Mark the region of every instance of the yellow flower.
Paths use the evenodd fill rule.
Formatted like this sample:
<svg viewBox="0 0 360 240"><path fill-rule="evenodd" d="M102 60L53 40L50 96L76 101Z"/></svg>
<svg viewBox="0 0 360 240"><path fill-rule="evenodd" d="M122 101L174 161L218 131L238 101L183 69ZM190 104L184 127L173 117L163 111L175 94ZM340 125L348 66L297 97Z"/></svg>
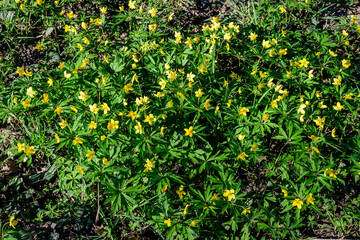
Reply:
<svg viewBox="0 0 360 240"><path fill-rule="evenodd" d="M198 220L193 220L190 224L190 225L188 226L193 227L200 221Z"/></svg>
<svg viewBox="0 0 360 240"><path fill-rule="evenodd" d="M191 206L187 204L185 207L183 214L184 217L187 213L188 209L188 208Z"/></svg>
<svg viewBox="0 0 360 240"><path fill-rule="evenodd" d="M134 111L130 111L127 116L127 117L131 117L132 121L136 120L134 119L140 116L139 115L136 110L134 113Z"/></svg>
<svg viewBox="0 0 360 240"><path fill-rule="evenodd" d="M44 93L43 95L43 99L42 100L41 99L42 103L47 103L49 101L49 97L48 94Z"/></svg>
<svg viewBox="0 0 360 240"><path fill-rule="evenodd" d="M81 173L81 175L84 175L84 172L81 166L78 166L77 169L78 169L77 173Z"/></svg>
<svg viewBox="0 0 360 240"><path fill-rule="evenodd" d="M310 70L308 74L308 76L310 79L314 77L313 75L313 71L315 70Z"/></svg>
<svg viewBox="0 0 360 240"><path fill-rule="evenodd" d="M53 79L49 78L48 79L47 84L48 82L49 86L53 86Z"/></svg>
<svg viewBox="0 0 360 240"><path fill-rule="evenodd" d="M325 106L323 102L319 102L319 105L318 103L319 108L323 109L327 108L326 104Z"/></svg>
<svg viewBox="0 0 360 240"><path fill-rule="evenodd" d="M195 92L195 96L199 98L202 97L203 93L199 87L198 91Z"/></svg>
<svg viewBox="0 0 360 240"><path fill-rule="evenodd" d="M36 0L36 3L40 6L45 2L42 0Z"/></svg>
<svg viewBox="0 0 360 240"><path fill-rule="evenodd" d="M60 143L60 138L58 134L55 134L55 137L57 141L57 143Z"/></svg>
<svg viewBox="0 0 360 240"><path fill-rule="evenodd" d="M152 123L156 121L156 118L154 118L153 114L148 114L150 115L146 115L145 118L144 122L146 122L150 125L152 125Z"/></svg>
<svg viewBox="0 0 360 240"><path fill-rule="evenodd" d="M68 25L66 25L63 27L65 32L67 32L71 30L70 26ZM61 63L60 62L60 64L61 64Z"/></svg>
<svg viewBox="0 0 360 240"><path fill-rule="evenodd" d="M95 114L97 114L99 110L99 107L98 109L96 102L95 104L89 105L90 111L94 113Z"/></svg>
<svg viewBox="0 0 360 240"><path fill-rule="evenodd" d="M192 137L194 133L195 134L196 133L193 129L193 127L191 126L188 128L183 129L185 130L185 136L189 136Z"/></svg>
<svg viewBox="0 0 360 240"><path fill-rule="evenodd" d="M196 68L200 71L198 72L202 72L200 73L203 74L207 72L207 69L205 64L204 64L201 66Z"/></svg>
<svg viewBox="0 0 360 240"><path fill-rule="evenodd" d="M255 41L258 36L258 35L254 33L249 33L251 34L247 37L249 37L251 41Z"/></svg>
<svg viewBox="0 0 360 240"><path fill-rule="evenodd" d="M61 62L58 67L61 69L63 69L65 65L65 62Z"/></svg>
<svg viewBox="0 0 360 240"><path fill-rule="evenodd" d="M106 136L104 135L102 135L100 139L102 140L100 141L102 141L106 139Z"/></svg>
<svg viewBox="0 0 360 240"><path fill-rule="evenodd" d="M22 11L25 7L25 5L24 4L20 4L20 8Z"/></svg>
<svg viewBox="0 0 360 240"><path fill-rule="evenodd" d="M84 30L85 29L88 27L87 23L83 22L81 22L81 26Z"/></svg>
<svg viewBox="0 0 360 240"><path fill-rule="evenodd" d="M240 108L238 114L239 112L239 115L247 116L247 112L249 112L249 108L248 110L246 107L242 107Z"/></svg>
<svg viewBox="0 0 360 240"><path fill-rule="evenodd" d="M53 111L59 115L62 113L63 113L63 108L62 107L58 107Z"/></svg>
<svg viewBox="0 0 360 240"><path fill-rule="evenodd" d="M350 60L347 60L343 59L342 62L342 66L345 68L349 68L351 65Z"/></svg>
<svg viewBox="0 0 360 240"><path fill-rule="evenodd" d="M160 135L162 135L163 137L164 133L164 128L163 125L160 129Z"/></svg>
<svg viewBox="0 0 360 240"><path fill-rule="evenodd" d="M262 46L265 48L270 48L271 46L270 42L265 40L265 38L262 43Z"/></svg>
<svg viewBox="0 0 360 240"><path fill-rule="evenodd" d="M239 139L237 140L241 140L240 141L244 139L245 137L245 135L243 135L239 134L237 138Z"/></svg>
<svg viewBox="0 0 360 240"><path fill-rule="evenodd" d="M83 37L82 40L83 40L85 44L89 45L90 43L90 42L87 37Z"/></svg>
<svg viewBox="0 0 360 240"><path fill-rule="evenodd" d="M215 193L211 198L211 199L209 200L214 201L220 200L220 199L217 193ZM215 206L215 203L214 204Z"/></svg>
<svg viewBox="0 0 360 240"><path fill-rule="evenodd" d="M258 147L259 144L253 144L251 150L252 151L254 151L255 152Z"/></svg>
<svg viewBox="0 0 360 240"><path fill-rule="evenodd" d="M259 74L259 75L261 78L265 78L267 75L267 73L265 72L260 71Z"/></svg>
<svg viewBox="0 0 360 240"><path fill-rule="evenodd" d="M327 176L328 173L329 177L336 179L338 174L341 172L328 168L327 168L324 173L324 176Z"/></svg>
<svg viewBox="0 0 360 240"><path fill-rule="evenodd" d="M104 103L100 105L100 109L105 113L103 114L107 114L108 111L110 111L110 109L107 104L108 103Z"/></svg>
<svg viewBox="0 0 360 240"><path fill-rule="evenodd" d="M100 9L101 13L106 14L107 14L107 7L101 7Z"/></svg>
<svg viewBox="0 0 360 240"><path fill-rule="evenodd" d="M269 119L270 115L265 113L264 112L262 119L264 121L271 121Z"/></svg>
<svg viewBox="0 0 360 240"><path fill-rule="evenodd" d="M24 153L28 156L35 153L34 147L32 146L28 146L24 149Z"/></svg>
<svg viewBox="0 0 360 240"><path fill-rule="evenodd" d="M283 49L280 49L278 53L278 54L280 57L284 55L287 55L287 48Z"/></svg>
<svg viewBox="0 0 360 240"><path fill-rule="evenodd" d="M166 226L169 227L171 226L171 220L169 217L168 219L164 221L164 224L168 225Z"/></svg>
<svg viewBox="0 0 360 240"><path fill-rule="evenodd" d="M187 75L188 81L190 82L194 82L194 79L196 75L191 72L188 74Z"/></svg>
<svg viewBox="0 0 360 240"><path fill-rule="evenodd" d="M83 49L82 45L78 43L77 46L80 50L81 52Z"/></svg>
<svg viewBox="0 0 360 240"><path fill-rule="evenodd" d="M336 128L334 128L333 130L332 128L331 135L334 139L336 136Z"/></svg>
<svg viewBox="0 0 360 240"><path fill-rule="evenodd" d="M309 61L308 61L304 58L301 60L299 60L299 67L303 67L307 68L309 63Z"/></svg>
<svg viewBox="0 0 360 240"><path fill-rule="evenodd" d="M15 220L15 216L13 214L10 218L9 222L9 226L13 227L15 230L15 226L19 223L17 222L19 221Z"/></svg>
<svg viewBox="0 0 360 240"><path fill-rule="evenodd" d="M170 13L170 15L168 17L168 21L171 21L173 18L174 13Z"/></svg>
<svg viewBox="0 0 360 240"><path fill-rule="evenodd" d="M75 139L73 141L73 145L80 144L84 143L83 142L83 139L79 137L75 137Z"/></svg>
<svg viewBox="0 0 360 240"><path fill-rule="evenodd" d="M229 100L228 99L227 106L229 109L231 106L231 102L233 101Z"/></svg>
<svg viewBox="0 0 360 240"><path fill-rule="evenodd" d="M341 111L344 107L345 106L341 105L340 101L339 103L338 101L336 105L333 105L333 108L337 111Z"/></svg>
<svg viewBox="0 0 360 240"><path fill-rule="evenodd" d="M124 11L124 6L119 6L119 11L122 12Z"/></svg>
<svg viewBox="0 0 360 240"><path fill-rule="evenodd" d="M39 51L41 50L45 50L44 49L42 44L36 44L36 45L35 49Z"/></svg>
<svg viewBox="0 0 360 240"><path fill-rule="evenodd" d="M168 104L169 108L172 108L173 106L173 101L171 99Z"/></svg>
<svg viewBox="0 0 360 240"><path fill-rule="evenodd" d="M313 135L309 136L308 136L311 140L316 141L319 139L320 139L320 138Z"/></svg>
<svg viewBox="0 0 360 240"><path fill-rule="evenodd" d="M296 198L296 199L292 201L292 206L294 206L295 208L295 206L299 209L301 209L303 204L303 200L302 202L299 198Z"/></svg>
<svg viewBox="0 0 360 240"><path fill-rule="evenodd" d="M66 120L62 120L59 124L60 124L61 128L64 129L67 125L67 121Z"/></svg>
<svg viewBox="0 0 360 240"><path fill-rule="evenodd" d="M83 101L85 102L88 98L89 100L89 97L87 91L83 92L84 91L80 91L80 94L78 98Z"/></svg>
<svg viewBox="0 0 360 240"><path fill-rule="evenodd" d="M204 106L207 111L208 109L211 105L210 104L210 99L207 99L205 102Z"/></svg>
<svg viewBox="0 0 360 240"><path fill-rule="evenodd" d="M158 11L157 9L151 8L153 9L149 10L149 12L151 15L151 17L155 17Z"/></svg>
<svg viewBox="0 0 360 240"><path fill-rule="evenodd" d="M128 4L129 8L132 9L136 9L135 2L136 1L132 1L130 0Z"/></svg>
<svg viewBox="0 0 360 240"><path fill-rule="evenodd" d="M88 156L88 161L92 160L95 156L95 151L91 150L89 150L89 151L86 155L87 158Z"/></svg>
<svg viewBox="0 0 360 240"><path fill-rule="evenodd" d="M142 134L143 133L142 128L142 126L140 122L138 120L137 124L139 124L135 126L134 125L135 131L136 129L135 134L139 134L137 133Z"/></svg>
<svg viewBox="0 0 360 240"><path fill-rule="evenodd" d="M19 143L18 142L17 147L18 152L21 152L25 150L25 144L23 143Z"/></svg>
<svg viewBox="0 0 360 240"><path fill-rule="evenodd" d="M349 99L353 99L352 98L353 93L348 93L350 94L346 94L344 97L344 99L345 101Z"/></svg>
<svg viewBox="0 0 360 240"><path fill-rule="evenodd" d="M79 111L72 105L70 105L70 108L76 113Z"/></svg>
<svg viewBox="0 0 360 240"><path fill-rule="evenodd" d="M24 67L17 67L17 71L16 71L19 75L20 77L24 75L25 75Z"/></svg>
<svg viewBox="0 0 360 240"><path fill-rule="evenodd" d="M280 7L279 9L281 12L282 13L286 13L286 9L284 7Z"/></svg>
<svg viewBox="0 0 360 240"><path fill-rule="evenodd" d="M329 54L334 57L338 56L335 52L329 49Z"/></svg>
<svg viewBox="0 0 360 240"><path fill-rule="evenodd" d="M234 192L236 192L232 189L230 190L225 190L225 193L224 191L223 196L228 198L228 201L232 201L230 200L235 199L235 195Z"/></svg>
<svg viewBox="0 0 360 240"><path fill-rule="evenodd" d="M183 191L184 186L182 184L177 191L176 189L176 192L179 196L180 198L184 197L182 196L187 194L185 193L187 192Z"/></svg>
<svg viewBox="0 0 360 240"><path fill-rule="evenodd" d="M283 189L282 188L282 194L283 192L285 199L288 195L288 194L287 190Z"/></svg>
<svg viewBox="0 0 360 240"><path fill-rule="evenodd" d="M168 187L168 185L167 184L163 184L161 191L162 193L166 191Z"/></svg>
<svg viewBox="0 0 360 240"><path fill-rule="evenodd" d="M187 37L186 45L189 46L190 49L194 48L193 47L191 40L191 38L189 37Z"/></svg>
<svg viewBox="0 0 360 240"><path fill-rule="evenodd" d="M29 87L27 90L27 95L32 98L34 98L34 96L36 93L37 92L33 90L32 87Z"/></svg>
<svg viewBox="0 0 360 240"><path fill-rule="evenodd" d="M64 72L64 76L67 80L68 79L71 77L71 74L66 72L65 70Z"/></svg>
<svg viewBox="0 0 360 240"><path fill-rule="evenodd" d="M89 126L90 129L96 129L97 127L97 123L93 121L91 121L88 126Z"/></svg>
<svg viewBox="0 0 360 240"><path fill-rule="evenodd" d="M220 104L217 104L216 108L215 109L215 114L219 112L218 111L220 110Z"/></svg>
<svg viewBox="0 0 360 240"><path fill-rule="evenodd" d="M132 86L134 84L130 83L124 86L125 93L129 93L127 92L134 90Z"/></svg>
<svg viewBox="0 0 360 240"><path fill-rule="evenodd" d="M246 214L251 213L250 208L249 206L248 208L244 209L241 214L242 215L248 215Z"/></svg>
<svg viewBox="0 0 360 240"><path fill-rule="evenodd" d="M244 152L243 152L237 156L237 160L242 159L240 160L245 160L245 159L248 155Z"/></svg>
<svg viewBox="0 0 360 240"><path fill-rule="evenodd" d="M166 85L166 81L164 79L160 79L162 80L159 82L160 87L161 85L161 90L163 90L164 89Z"/></svg>
<svg viewBox="0 0 360 240"><path fill-rule="evenodd" d="M353 15L351 15L351 24L356 24L357 17L356 17Z"/></svg>
<svg viewBox="0 0 360 240"><path fill-rule="evenodd" d="M75 16L72 10L70 13L66 14L67 15L69 19L76 17Z"/></svg>
<svg viewBox="0 0 360 240"><path fill-rule="evenodd" d="M312 197L312 193L310 193L308 197L307 195L306 202L306 204L310 205L310 204L314 205L314 200L316 199Z"/></svg>
<svg viewBox="0 0 360 240"><path fill-rule="evenodd" d="M320 150L319 152L318 148L314 147L312 147L312 151L313 149L316 153L320 154Z"/></svg>
<svg viewBox="0 0 360 240"><path fill-rule="evenodd" d="M181 98L186 99L186 98L183 93L179 92L176 93L181 97Z"/></svg>
<svg viewBox="0 0 360 240"><path fill-rule="evenodd" d="M317 120L314 120L314 121L321 131L323 129L325 122L325 117L321 118L320 119L319 115Z"/></svg>
<svg viewBox="0 0 360 240"><path fill-rule="evenodd" d="M179 32L175 32L175 43L177 44L181 43L182 37L181 33Z"/></svg>
<svg viewBox="0 0 360 240"><path fill-rule="evenodd" d="M155 31L157 26L156 24L152 24L148 26L150 32L151 31Z"/></svg>
<svg viewBox="0 0 360 240"><path fill-rule="evenodd" d="M110 122L108 122L107 127L107 129L111 131L117 129L118 129L118 127L119 121L114 121L112 118Z"/></svg>
<svg viewBox="0 0 360 240"><path fill-rule="evenodd" d="M227 42L231 42L230 41L232 37L233 36L229 33L226 33L224 36L224 40L226 40Z"/></svg>
<svg viewBox="0 0 360 240"><path fill-rule="evenodd" d="M165 93L157 92L158 93L154 95L158 98L161 98L165 96Z"/></svg>
<svg viewBox="0 0 360 240"><path fill-rule="evenodd" d="M278 100L276 99L274 100L272 100L271 105L272 108L278 108L278 103L277 105Z"/></svg>
<svg viewBox="0 0 360 240"><path fill-rule="evenodd" d="M332 84L336 86L340 86L341 85L342 77L339 75L338 77L333 79L333 83Z"/></svg>
<svg viewBox="0 0 360 240"><path fill-rule="evenodd" d="M102 20L99 18L97 18L93 20L94 24L97 25L101 25L102 24Z"/></svg>
<svg viewBox="0 0 360 240"><path fill-rule="evenodd" d="M104 156L102 159L102 163L105 165L108 165L110 163Z"/></svg>

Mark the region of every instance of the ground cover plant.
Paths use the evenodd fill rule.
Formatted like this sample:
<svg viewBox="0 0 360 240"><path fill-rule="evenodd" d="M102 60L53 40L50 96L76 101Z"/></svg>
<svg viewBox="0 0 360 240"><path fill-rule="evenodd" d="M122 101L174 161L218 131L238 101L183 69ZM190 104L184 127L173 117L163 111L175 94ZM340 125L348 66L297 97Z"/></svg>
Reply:
<svg viewBox="0 0 360 240"><path fill-rule="evenodd" d="M304 239L316 237L358 238L360 234L360 163L359 110L360 90L358 86L360 15L339 16L338 9L347 10L358 6L352 1L305 1L283 0L206 2L198 1L140 1L6 0L1 2L0 85L0 154L1 165L0 191L0 239Z"/></svg>

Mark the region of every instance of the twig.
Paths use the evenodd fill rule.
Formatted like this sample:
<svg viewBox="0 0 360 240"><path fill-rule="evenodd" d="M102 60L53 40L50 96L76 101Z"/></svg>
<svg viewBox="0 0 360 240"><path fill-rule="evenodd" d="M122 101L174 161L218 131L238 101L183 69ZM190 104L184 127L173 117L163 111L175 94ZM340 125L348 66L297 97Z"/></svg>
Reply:
<svg viewBox="0 0 360 240"><path fill-rule="evenodd" d="M95 225L97 225L99 220L100 205L99 198L99 183L98 181L97 188L97 196L98 194L97 199L97 203L98 207L95 220Z"/></svg>

